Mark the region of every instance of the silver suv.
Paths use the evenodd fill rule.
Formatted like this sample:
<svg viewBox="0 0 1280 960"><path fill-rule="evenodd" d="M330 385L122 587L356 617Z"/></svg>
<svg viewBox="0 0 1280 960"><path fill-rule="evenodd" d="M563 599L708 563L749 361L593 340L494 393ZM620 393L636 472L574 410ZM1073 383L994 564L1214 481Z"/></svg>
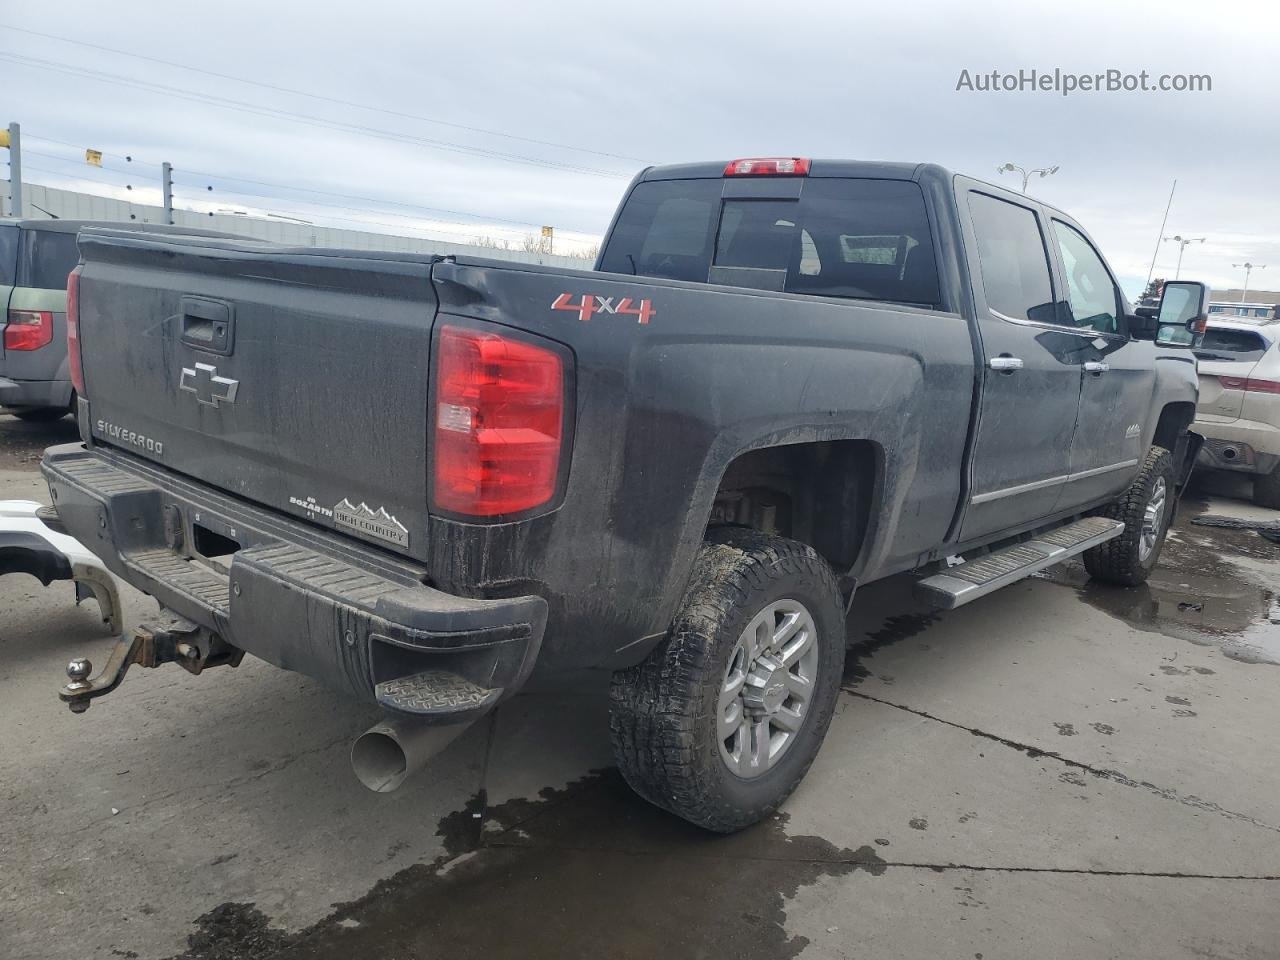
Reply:
<svg viewBox="0 0 1280 960"><path fill-rule="evenodd" d="M1236 317L1210 319L1202 342L1194 349L1198 359L1200 393L1194 430L1206 438L1200 456L1201 466L1254 474L1254 503L1280 509L1280 321Z"/></svg>

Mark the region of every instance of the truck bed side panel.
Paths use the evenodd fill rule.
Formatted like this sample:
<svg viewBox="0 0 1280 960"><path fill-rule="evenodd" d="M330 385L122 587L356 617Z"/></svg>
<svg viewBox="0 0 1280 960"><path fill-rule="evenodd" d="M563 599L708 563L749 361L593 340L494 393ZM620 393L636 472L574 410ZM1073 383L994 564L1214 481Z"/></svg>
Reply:
<svg viewBox="0 0 1280 960"><path fill-rule="evenodd" d="M865 576L905 567L944 539L954 512L972 396L973 354L968 325L959 315L870 303L813 298L609 274L519 268L462 259L435 265L441 324L471 318L515 326L567 344L577 357L576 435L562 508L536 520L482 527L434 518L429 565L435 581L447 589L516 594L538 580L552 607L542 663L589 665L605 633L614 649L664 631L680 598L721 477L732 459L753 447L820 440L865 439L879 447L878 504L857 571ZM584 322L574 310L551 309L563 293L572 304L584 296L650 302L654 315L643 325L634 314L595 312Z"/></svg>

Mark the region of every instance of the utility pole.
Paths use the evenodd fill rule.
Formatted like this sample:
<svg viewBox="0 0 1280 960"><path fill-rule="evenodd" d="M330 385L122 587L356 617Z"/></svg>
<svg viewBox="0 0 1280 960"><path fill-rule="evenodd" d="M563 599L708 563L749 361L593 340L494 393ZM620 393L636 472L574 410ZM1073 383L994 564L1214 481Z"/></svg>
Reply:
<svg viewBox="0 0 1280 960"><path fill-rule="evenodd" d="M1242 268L1245 270L1245 279L1240 302L1242 303L1246 302L1250 276L1252 269L1265 269L1267 265L1255 265L1250 262L1246 262L1242 264L1233 264L1233 268L1237 269Z"/></svg>
<svg viewBox="0 0 1280 960"><path fill-rule="evenodd" d="M166 161L162 163L162 194L163 220L166 225L173 225L172 180L172 164Z"/></svg>
<svg viewBox="0 0 1280 960"><path fill-rule="evenodd" d="M7 136L7 144L9 151L10 215L22 218L24 211L22 191L21 153L20 124L12 122L8 125Z"/></svg>
<svg viewBox="0 0 1280 960"><path fill-rule="evenodd" d="M1179 243L1179 253L1175 275L1175 279L1178 279L1180 275L1180 267L1184 251L1189 244L1198 242L1202 243L1207 239L1203 237L1195 238L1184 238L1180 235L1176 235L1171 237L1164 237L1163 240L1167 242L1171 241Z"/></svg>

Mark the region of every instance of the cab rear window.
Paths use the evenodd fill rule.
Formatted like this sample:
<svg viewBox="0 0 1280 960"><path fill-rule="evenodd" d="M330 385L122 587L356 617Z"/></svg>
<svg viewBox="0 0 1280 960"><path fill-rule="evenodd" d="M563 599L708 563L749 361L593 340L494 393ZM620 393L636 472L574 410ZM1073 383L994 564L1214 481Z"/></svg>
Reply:
<svg viewBox="0 0 1280 960"><path fill-rule="evenodd" d="M1199 359L1210 360L1256 361L1262 358L1268 347L1266 340L1258 333L1250 331L1216 328L1211 326L1206 331L1201 342L1192 350Z"/></svg>
<svg viewBox="0 0 1280 960"><path fill-rule="evenodd" d="M711 282L833 297L887 301L939 308L941 300L930 229L922 193L915 183L890 180L815 178L805 181L798 199L722 197L722 179L655 181L638 183L623 208L600 263L604 271L701 282Z"/></svg>

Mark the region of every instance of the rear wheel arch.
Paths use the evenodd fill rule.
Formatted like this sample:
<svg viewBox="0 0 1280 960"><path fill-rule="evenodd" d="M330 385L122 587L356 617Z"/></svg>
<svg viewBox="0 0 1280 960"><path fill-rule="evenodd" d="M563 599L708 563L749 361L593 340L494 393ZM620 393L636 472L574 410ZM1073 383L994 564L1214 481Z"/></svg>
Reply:
<svg viewBox="0 0 1280 960"><path fill-rule="evenodd" d="M743 450L727 463L720 476L706 526L737 525L810 544L838 573L855 569L865 552L883 474L883 451L877 443L866 439L833 439L802 442L763 443Z"/></svg>

